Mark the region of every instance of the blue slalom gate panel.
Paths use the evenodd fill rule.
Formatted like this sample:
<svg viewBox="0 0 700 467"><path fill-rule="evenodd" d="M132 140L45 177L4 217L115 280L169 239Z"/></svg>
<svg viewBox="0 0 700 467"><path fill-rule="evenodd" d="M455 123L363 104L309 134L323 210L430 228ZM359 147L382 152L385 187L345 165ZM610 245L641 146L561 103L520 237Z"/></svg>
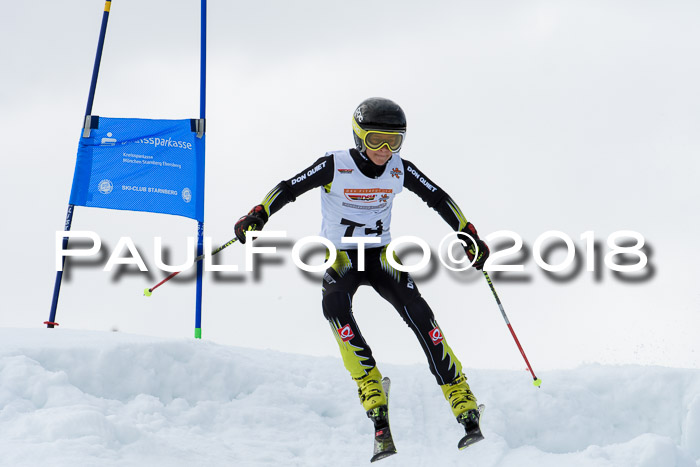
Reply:
<svg viewBox="0 0 700 467"><path fill-rule="evenodd" d="M202 131L198 137L195 120L158 120L123 118L110 118L91 116L90 131L85 130L80 139L70 201L72 205L111 209L140 211L178 215L203 222L204 188L204 136Z"/></svg>

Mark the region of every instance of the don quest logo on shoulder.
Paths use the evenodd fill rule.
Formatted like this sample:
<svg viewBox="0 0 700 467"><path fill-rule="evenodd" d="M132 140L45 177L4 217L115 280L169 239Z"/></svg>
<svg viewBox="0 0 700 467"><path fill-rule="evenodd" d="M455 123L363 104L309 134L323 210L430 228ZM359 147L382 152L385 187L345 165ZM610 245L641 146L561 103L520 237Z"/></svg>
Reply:
<svg viewBox="0 0 700 467"><path fill-rule="evenodd" d="M607 237L608 250L604 257L604 265L614 272L631 273L643 270L648 265L648 257L644 249L645 239L640 233L628 230L615 231ZM577 249L570 236L560 231L548 231L537 237L532 248L532 256L537 266L548 272L559 272L571 268ZM431 248L427 242L417 236L402 236L391 241L387 247L386 258L390 265L399 271L416 272L428 267L431 259ZM291 258L299 269L309 272L323 272L334 263L337 257L337 249L328 239L318 236L307 236L295 242L291 251ZM103 245L98 234L91 231L55 231L56 251L56 270L62 270L65 257L86 257L98 255ZM524 248L522 238L515 232L503 230L491 233L484 238L488 244L495 245L497 239L509 239L514 245L500 250L493 249L483 269L490 272L523 272L524 264L507 264L507 258L517 254ZM452 271L463 271L469 269L473 263L466 256L461 248L453 248L458 244L464 245L463 238L472 237L462 232L454 232L445 236L440 243L437 256L442 265ZM135 265L143 272L149 271L141 255L130 237L121 237L111 254L103 270L109 272L116 265ZM187 261L178 265L168 265L163 262L162 237L154 237L154 261L158 269L167 272L178 272L189 268L195 264L195 237L187 237ZM596 243L593 231L586 231L579 238L584 243L586 271L594 271L596 266L596 254L601 247ZM378 238L366 237L342 237L348 248L358 248L358 270L364 270L364 249L382 241ZM212 239L206 236L203 243L204 251L204 270L208 272L239 272L238 265L216 265L212 263ZM254 271L254 255L265 255L278 254L275 246L256 246L251 240L245 243L245 271ZM406 244L418 246L423 254L416 264L406 265L395 261L394 254L397 247ZM313 244L325 246L329 253L325 262L317 265L306 264L301 258L302 249ZM557 264L550 264L543 258L544 244L566 247L566 257ZM287 231L251 231L247 233L249 239L264 238L287 238ZM63 249L63 237L93 241L90 248ZM620 264L614 260L618 256L626 256L625 264ZM456 259L453 249L461 250L461 257ZM125 248L130 256L122 256Z"/></svg>

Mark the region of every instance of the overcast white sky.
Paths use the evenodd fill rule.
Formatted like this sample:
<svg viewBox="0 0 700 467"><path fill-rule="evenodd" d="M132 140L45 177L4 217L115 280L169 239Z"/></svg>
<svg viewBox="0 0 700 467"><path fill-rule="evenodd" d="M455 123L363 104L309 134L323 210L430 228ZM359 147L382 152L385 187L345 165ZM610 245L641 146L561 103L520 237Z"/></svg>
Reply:
<svg viewBox="0 0 700 467"><path fill-rule="evenodd" d="M507 311L535 369L571 367L583 362L644 363L699 368L698 218L697 213L700 142L700 4L695 1L527 1L375 2L209 2L206 231L216 245L233 237L233 223L281 179L288 178L328 151L352 146L350 115L360 100L375 95L393 98L406 110L409 131L402 154L448 191L483 234L505 229L517 232L531 249L538 235L553 229L569 234L583 255L582 232L594 231L603 255L607 236L620 229L640 231L651 247L651 278L637 283L623 282L601 264L598 274L581 270L566 281L551 280L534 264L531 251L523 258L528 282L494 281ZM0 29L2 165L0 191L5 207L3 218L0 323L1 327L38 327L48 316L54 277L54 235L63 226L104 1L71 1L43 3L14 2L3 7ZM199 115L199 2L118 0L113 2L93 114L112 117L187 118ZM203 336L222 343L335 357L338 350L320 309L320 279L306 279L294 266L285 247L279 263L263 265L258 280L240 273L205 285ZM193 333L194 284L170 283L146 300L141 291L159 280L160 273L111 275L96 267L79 267L63 286L58 314L59 328L110 329L143 334L190 337ZM439 267L432 277L415 276L451 345L466 367L525 368L485 283L476 275L453 275ZM95 230L111 248L121 236L133 236L148 265L153 266L153 236L162 236L172 249L184 249L184 236L196 234L195 221L170 216L76 208L73 230ZM355 315L379 362L424 362L416 339L392 309L365 287L355 297ZM408 191L395 201L393 234L425 237L435 250L448 226ZM266 229L287 230L292 240L317 233L320 227L319 194L312 191L273 217ZM242 264L242 249L236 244L220 255L226 264ZM184 260L185 251L174 251L173 262ZM559 249L551 262L564 258Z"/></svg>

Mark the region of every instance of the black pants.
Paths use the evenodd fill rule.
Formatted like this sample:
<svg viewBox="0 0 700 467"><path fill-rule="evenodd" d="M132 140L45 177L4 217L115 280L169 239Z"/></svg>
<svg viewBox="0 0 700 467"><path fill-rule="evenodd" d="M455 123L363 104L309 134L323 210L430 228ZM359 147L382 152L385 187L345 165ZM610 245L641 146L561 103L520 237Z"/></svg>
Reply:
<svg viewBox="0 0 700 467"><path fill-rule="evenodd" d="M360 285L370 285L396 309L405 322L414 332L427 358L431 371L440 385L452 382L462 372L461 364L448 345L435 319L432 311L420 294L416 285L408 273L399 271L389 264L386 257L386 247L365 249L365 271L358 271L358 252L354 250L339 250L335 263L326 271L323 281L323 298L322 303L324 315L329 322L337 339L345 366L355 380L366 375L376 364L370 348L364 339L354 318L352 310L352 299ZM394 257L399 264L398 258Z"/></svg>

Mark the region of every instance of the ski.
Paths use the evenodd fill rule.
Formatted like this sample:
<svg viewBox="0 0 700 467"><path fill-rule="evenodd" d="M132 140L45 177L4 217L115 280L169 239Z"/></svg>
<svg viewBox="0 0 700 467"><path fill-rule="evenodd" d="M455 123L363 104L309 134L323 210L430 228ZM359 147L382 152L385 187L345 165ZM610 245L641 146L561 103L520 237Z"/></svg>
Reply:
<svg viewBox="0 0 700 467"><path fill-rule="evenodd" d="M387 399L387 405L379 407L368 412L368 416L373 422L375 427L374 448L373 455L370 462L377 461L397 453L390 429L389 422L388 405L390 386L391 382L388 377L384 377L381 383Z"/></svg>
<svg viewBox="0 0 700 467"><path fill-rule="evenodd" d="M458 442L458 448L462 450L484 439L483 435L480 428L480 419L485 409L485 405L481 404L478 407L478 417L475 421L472 420L461 422L464 426L467 434Z"/></svg>

